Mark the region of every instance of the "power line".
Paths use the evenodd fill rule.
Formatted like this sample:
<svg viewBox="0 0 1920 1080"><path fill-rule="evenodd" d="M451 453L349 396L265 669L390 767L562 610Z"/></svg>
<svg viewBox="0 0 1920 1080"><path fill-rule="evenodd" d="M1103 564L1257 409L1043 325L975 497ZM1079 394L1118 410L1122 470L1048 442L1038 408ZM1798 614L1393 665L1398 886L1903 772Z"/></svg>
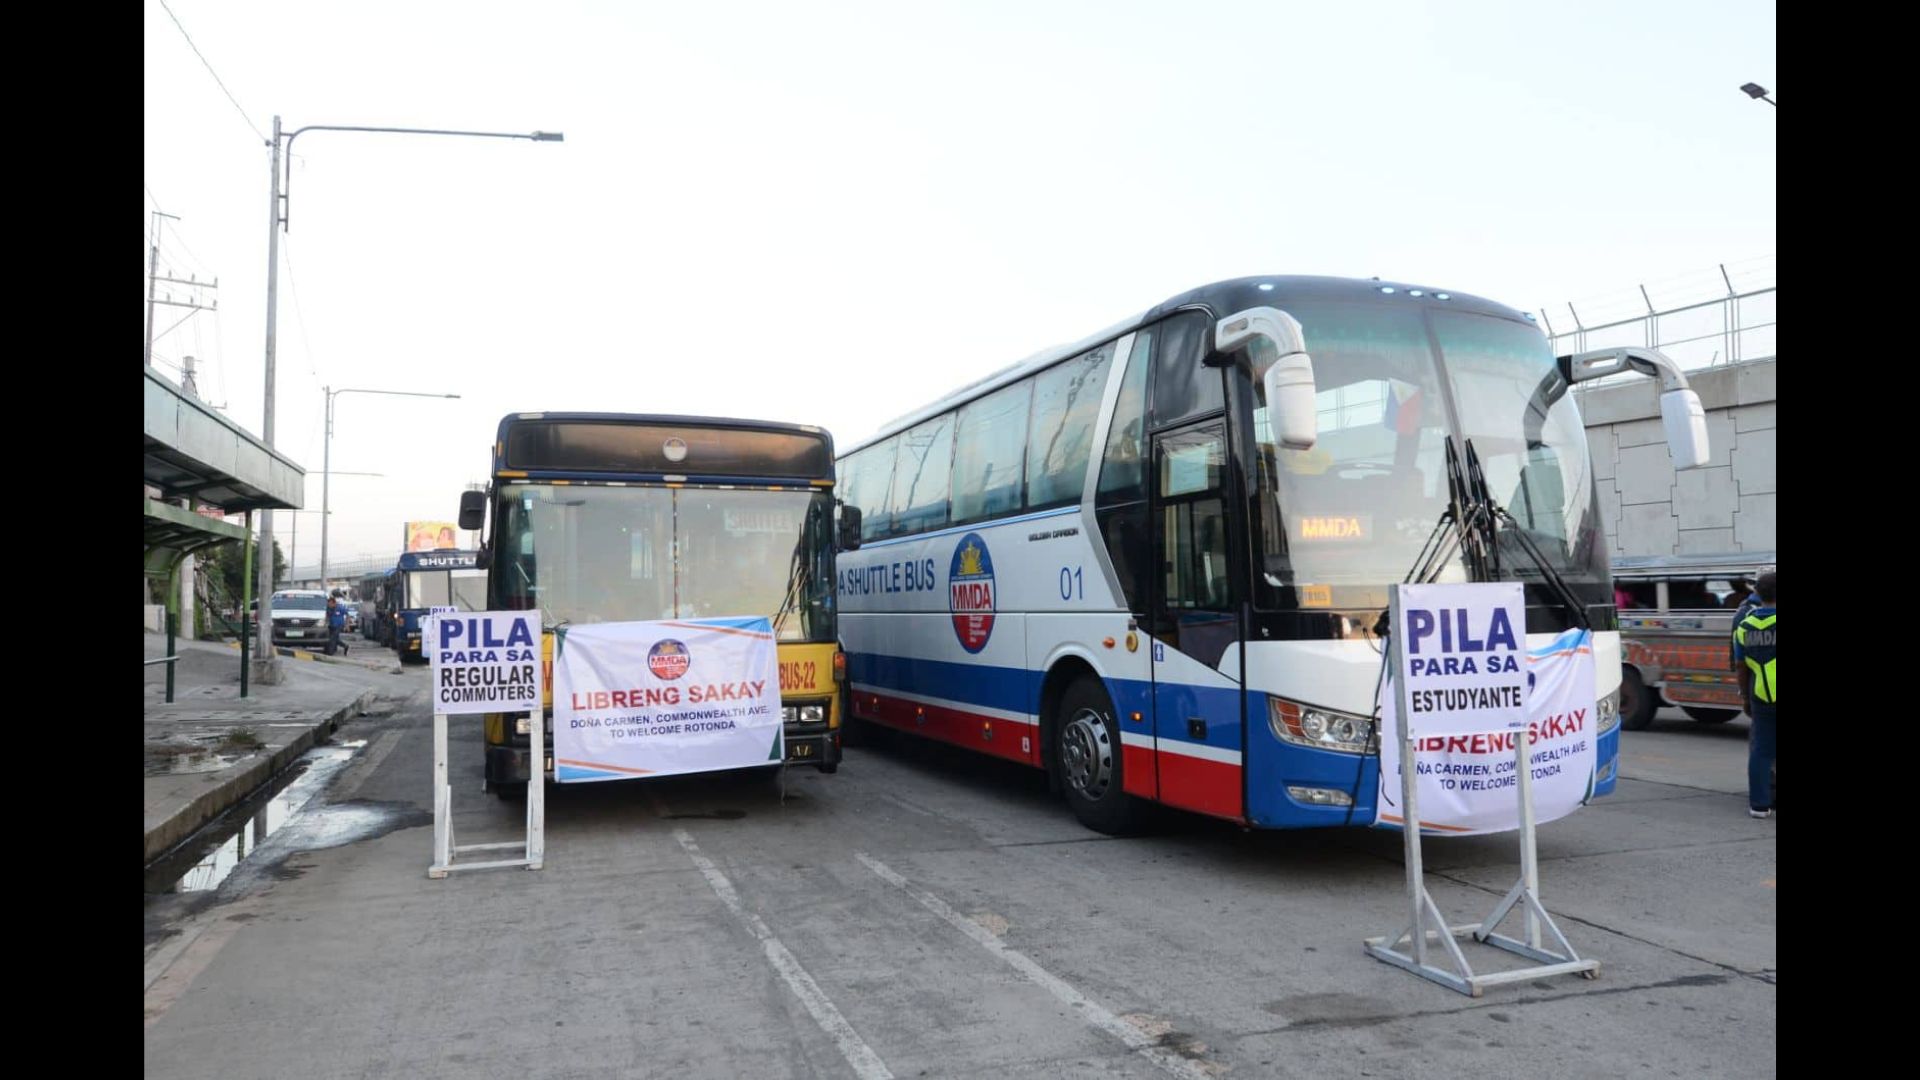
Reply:
<svg viewBox="0 0 1920 1080"><path fill-rule="evenodd" d="M286 262L289 281L296 308L296 317L300 330L302 341L308 359L310 372L318 381L319 377L315 365L315 355L310 343L291 255L291 241L289 237L282 241L282 252Z"/></svg>
<svg viewBox="0 0 1920 1080"><path fill-rule="evenodd" d="M240 114L243 119L264 144L269 141L267 137L250 118L247 113L221 79L208 60L200 51L178 18L167 5L166 0L159 0L160 4L172 20L196 55L201 61L222 91Z"/></svg>

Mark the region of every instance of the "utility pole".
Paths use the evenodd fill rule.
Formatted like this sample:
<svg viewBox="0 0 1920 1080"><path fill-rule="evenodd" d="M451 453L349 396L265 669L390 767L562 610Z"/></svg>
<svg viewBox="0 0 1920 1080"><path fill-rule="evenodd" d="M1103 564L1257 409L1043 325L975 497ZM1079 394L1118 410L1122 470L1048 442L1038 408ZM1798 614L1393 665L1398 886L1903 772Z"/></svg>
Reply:
<svg viewBox="0 0 1920 1080"><path fill-rule="evenodd" d="M265 328L265 388L261 440L270 451L274 446L278 236L282 220L281 199L281 117L275 115L271 145L271 171L267 290L267 310ZM256 568L258 576L259 619L256 681L264 685L277 684L282 678L271 636L271 597L274 585L273 562L273 512L268 509L261 512L260 541L260 565Z"/></svg>
<svg viewBox="0 0 1920 1080"><path fill-rule="evenodd" d="M176 216L156 210L152 212L153 226L150 247L144 357L145 366L151 366L154 334L155 307L161 305L189 308L186 319L199 310L217 310L217 300L209 304L200 303L196 294L188 293L186 300L174 300L170 292L164 299L158 295L158 284L162 282L197 289L217 289L217 278L210 282L197 282L197 276L191 276L187 279L160 275L158 264L158 249L162 219L181 220ZM184 318L162 334L168 332L185 322Z"/></svg>

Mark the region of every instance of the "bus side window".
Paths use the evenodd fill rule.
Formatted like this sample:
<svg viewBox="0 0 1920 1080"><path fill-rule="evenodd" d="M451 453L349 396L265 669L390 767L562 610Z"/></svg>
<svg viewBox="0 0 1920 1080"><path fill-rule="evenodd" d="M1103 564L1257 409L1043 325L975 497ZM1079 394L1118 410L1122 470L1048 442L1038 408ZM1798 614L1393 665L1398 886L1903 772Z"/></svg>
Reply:
<svg viewBox="0 0 1920 1080"><path fill-rule="evenodd" d="M1101 465L1096 497L1096 516L1129 611L1144 613L1151 557L1147 520L1144 456L1145 452L1144 426L1149 362L1155 329L1139 330L1129 351Z"/></svg>
<svg viewBox="0 0 1920 1080"><path fill-rule="evenodd" d="M1157 347L1153 354L1154 375L1151 393L1151 425L1156 431L1184 418L1218 411L1224 407L1224 369L1204 365L1201 361L1207 350L1210 319L1200 312L1186 312L1157 324Z"/></svg>
<svg viewBox="0 0 1920 1080"><path fill-rule="evenodd" d="M1166 608L1216 611L1229 610L1232 604L1224 495L1225 463L1224 427L1217 422L1159 438L1159 491L1164 518L1163 557L1164 584L1163 593Z"/></svg>
<svg viewBox="0 0 1920 1080"><path fill-rule="evenodd" d="M1026 379L962 406L957 417L953 463L951 520L956 526L1020 511L1023 501L1027 424L1034 381Z"/></svg>
<svg viewBox="0 0 1920 1080"><path fill-rule="evenodd" d="M1079 503L1083 494L1093 432L1113 348L1111 343L1038 374L1033 399L1027 462L1027 509L1036 510Z"/></svg>
<svg viewBox="0 0 1920 1080"><path fill-rule="evenodd" d="M861 538L863 542L885 537L890 532L890 517L887 511L895 453L895 441L889 440L860 451L848 457L841 470L844 502L861 510Z"/></svg>
<svg viewBox="0 0 1920 1080"><path fill-rule="evenodd" d="M948 413L918 425L897 437L898 449L893 475L889 504L894 514L890 535L901 536L942 528L947 524L950 490L953 414Z"/></svg>

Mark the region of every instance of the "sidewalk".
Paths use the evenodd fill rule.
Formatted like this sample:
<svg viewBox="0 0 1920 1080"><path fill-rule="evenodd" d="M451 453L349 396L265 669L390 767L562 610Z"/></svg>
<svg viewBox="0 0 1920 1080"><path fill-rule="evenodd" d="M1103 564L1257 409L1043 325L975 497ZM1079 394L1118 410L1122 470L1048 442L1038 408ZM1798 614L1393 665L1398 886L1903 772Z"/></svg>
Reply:
<svg viewBox="0 0 1920 1080"><path fill-rule="evenodd" d="M297 654L280 662L285 680L274 686L251 685L248 699L239 698L240 653L235 646L178 639L174 703L165 703L166 665L154 664L145 668L145 862L150 862L241 801L334 730L341 721L366 710L378 697L404 695L409 687L392 652L354 638L349 643L359 645L345 660ZM144 657L154 659L165 656L165 636L147 632Z"/></svg>

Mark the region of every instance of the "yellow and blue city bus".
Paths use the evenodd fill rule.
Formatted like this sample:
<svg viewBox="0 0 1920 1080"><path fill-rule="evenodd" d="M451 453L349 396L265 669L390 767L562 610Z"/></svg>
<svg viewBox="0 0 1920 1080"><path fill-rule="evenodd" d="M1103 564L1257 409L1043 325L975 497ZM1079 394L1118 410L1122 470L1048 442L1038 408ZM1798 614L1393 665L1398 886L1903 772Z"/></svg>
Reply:
<svg viewBox="0 0 1920 1080"><path fill-rule="evenodd" d="M835 614L833 452L831 436L820 428L749 420L601 413L523 413L506 416L499 424L488 490L462 493L460 527L486 530L481 550L489 610L539 610L545 630L543 707L551 718L553 627L579 624L749 615L770 617L777 642L788 765L811 765L831 774L841 761L842 673ZM534 758L526 718L493 714L484 723L487 786L505 799L524 792ZM543 768L550 779L553 768L549 722Z"/></svg>
<svg viewBox="0 0 1920 1080"><path fill-rule="evenodd" d="M388 579L388 643L403 662L424 660L421 638L423 621L434 609L452 607L463 611L484 610L485 576L479 565L478 551L438 550L402 553Z"/></svg>

